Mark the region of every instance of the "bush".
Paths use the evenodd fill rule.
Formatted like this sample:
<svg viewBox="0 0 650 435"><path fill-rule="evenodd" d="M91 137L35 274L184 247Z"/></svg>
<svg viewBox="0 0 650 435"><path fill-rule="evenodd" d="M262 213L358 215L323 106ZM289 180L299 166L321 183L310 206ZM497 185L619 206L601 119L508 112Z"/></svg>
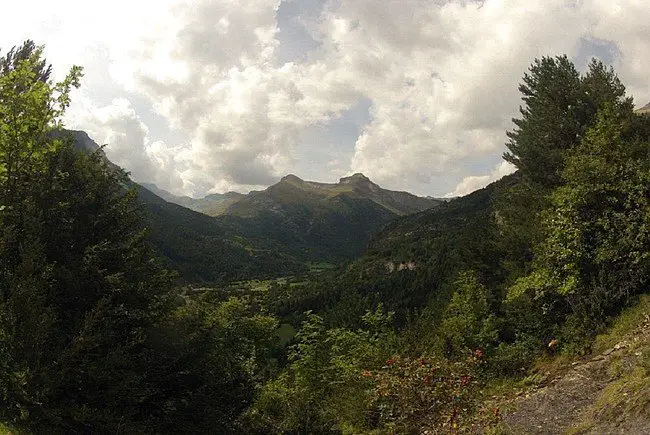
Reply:
<svg viewBox="0 0 650 435"><path fill-rule="evenodd" d="M475 376L475 369L482 356L480 350L476 355L462 361L452 363L447 361L424 358L394 357L387 360L385 366L375 371L364 371L361 375L375 382L371 401L378 424L399 433L409 433L426 428L442 429L454 432L465 422L465 417L471 415L478 390L478 382Z"/></svg>

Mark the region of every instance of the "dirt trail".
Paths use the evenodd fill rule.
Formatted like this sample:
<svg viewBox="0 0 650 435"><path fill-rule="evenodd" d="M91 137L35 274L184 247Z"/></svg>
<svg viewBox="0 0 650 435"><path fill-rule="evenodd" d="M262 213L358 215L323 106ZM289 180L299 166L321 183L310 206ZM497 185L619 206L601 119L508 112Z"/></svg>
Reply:
<svg viewBox="0 0 650 435"><path fill-rule="evenodd" d="M650 351L650 316L645 322L614 347L599 354L573 363L565 374L550 380L532 392L509 401L506 408L511 410L503 414L503 425L507 432L515 434L626 434L630 435L650 434L650 378L645 374L635 378L629 378L630 374L637 374L644 358ZM612 399L607 393L615 390L617 395ZM634 379L634 383L627 382L628 379Z"/></svg>

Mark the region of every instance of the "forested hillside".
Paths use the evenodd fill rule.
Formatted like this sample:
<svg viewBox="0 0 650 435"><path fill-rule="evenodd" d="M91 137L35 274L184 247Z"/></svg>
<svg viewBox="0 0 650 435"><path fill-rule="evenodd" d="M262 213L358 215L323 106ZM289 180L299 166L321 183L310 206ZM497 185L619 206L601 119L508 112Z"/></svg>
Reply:
<svg viewBox="0 0 650 435"><path fill-rule="evenodd" d="M246 195L235 192L227 192L223 194L211 194L198 199L187 196L178 196L159 188L155 184L147 183L140 183L143 187L168 202L174 203L198 212L211 216L217 216L223 214L230 205L244 198Z"/></svg>
<svg viewBox="0 0 650 435"><path fill-rule="evenodd" d="M166 260L167 266L177 271L184 282L193 284L220 283L244 279L268 278L296 274L304 274L307 269L306 265L289 252L285 254L280 253L284 247L272 242L257 243L232 227L203 214L167 201L144 186L128 180L128 185L134 189L142 206L142 211L147 233L147 239L155 250ZM71 141L77 149L87 153L98 153L110 168L118 172L122 170L107 159L102 149L83 131L63 131L55 132L55 137Z"/></svg>
<svg viewBox="0 0 650 435"><path fill-rule="evenodd" d="M485 409L481 403L502 386L532 381L525 376L545 359L559 354L564 358L589 353L597 333L603 332L624 307L635 304L638 294L646 292L650 261L649 155L650 119L636 113L614 71L595 60L582 76L566 57L536 59L520 86L523 104L504 157L518 167L517 173L472 194L390 224L373 239L368 250L333 281L304 291L302 308L320 313L307 316L296 338L289 367L277 380L267 385L246 417L261 431L360 431L383 430L404 433L426 430L466 431L495 426L506 431L499 408ZM642 367L634 381L648 386L650 372ZM648 399L641 399L634 409L648 407Z"/></svg>
<svg viewBox="0 0 650 435"><path fill-rule="evenodd" d="M429 200L382 190L360 174L327 186L292 177L229 205L229 215L215 218L175 205L134 184L80 133L62 134L62 120L72 89L81 85L82 69L74 66L62 82L54 82L42 48L29 41L0 57L0 422L18 433L496 433L520 430L529 421L544 421L545 401L542 392L527 401L509 400L523 388L544 383L556 371L559 384L579 388L574 379L559 373L574 359L587 354L594 364L575 361L578 367L611 369L611 385L591 386L603 380L596 372L585 378L595 406L585 408L577 431L637 419L629 428L646 428L650 369L645 323L650 260L650 117L636 111L614 70L595 60L581 74L566 56L535 59L519 85L523 103L503 157L518 168L516 173L473 193L428 209ZM356 255L371 240L362 254L339 267L296 277L306 261L336 261ZM282 279L261 282L251 279L278 272L286 274ZM556 426L568 429L565 411ZM176 268L192 285L176 280L176 272Z"/></svg>

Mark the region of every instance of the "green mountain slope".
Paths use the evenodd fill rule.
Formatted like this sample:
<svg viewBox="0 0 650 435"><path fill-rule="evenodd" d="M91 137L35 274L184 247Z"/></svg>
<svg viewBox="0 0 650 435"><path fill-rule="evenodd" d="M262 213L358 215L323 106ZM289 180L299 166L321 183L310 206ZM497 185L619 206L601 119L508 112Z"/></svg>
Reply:
<svg viewBox="0 0 650 435"><path fill-rule="evenodd" d="M437 199L419 197L413 194L382 189L362 174L355 174L341 179L338 183L320 183L303 180L294 175L287 175L279 182L262 191L254 191L246 195L233 192L222 194L212 194L200 199L176 196L153 185L143 184L146 188L165 200L217 218L218 222L231 233L244 237L263 249L271 250L309 262L327 262L338 263L350 260L362 252L373 235L385 224L398 217L422 211L436 206L444 201Z"/></svg>
<svg viewBox="0 0 650 435"><path fill-rule="evenodd" d="M201 198L193 198L186 196L178 196L149 183L142 183L142 185L165 200L212 216L216 216L225 214L246 217L254 216L267 210L280 211L288 204L304 204L320 207L327 207L326 201L345 194L355 197L368 199L396 215L404 215L428 209L438 204L441 200L429 197L423 198L406 192L392 191L384 189L375 184L362 174L358 173L348 177L341 178L338 183L321 183L303 180L292 174L283 177L280 182L263 191L255 191L245 194L234 192L229 192L222 194L211 194Z"/></svg>
<svg viewBox="0 0 650 435"><path fill-rule="evenodd" d="M437 206L442 201L430 198L423 198L404 192L396 192L382 189L360 173L341 179L339 183L329 184L304 181L293 175L286 176L278 183L265 190L244 195L232 192L212 195L199 199L177 196L149 184L134 184L144 205L150 229L150 240L155 247L186 280L192 282L216 282L290 275L306 271L306 262L324 262L341 263L351 259L362 252L373 235L385 224L398 217ZM84 131L72 131L76 147L86 151L93 151L100 148Z"/></svg>
<svg viewBox="0 0 650 435"><path fill-rule="evenodd" d="M453 291L452 284L461 270L476 269L485 279L497 281L501 270L499 248L495 243L494 202L499 190L518 182L519 175L513 174L468 195L443 203L432 209L397 219L387 224L371 240L366 251L347 266L345 272L338 277L335 284L342 299L332 312L351 311L343 305L356 306L357 312L349 312L349 318L353 318L377 302L381 302L396 312L397 323L405 321L408 313L429 306L434 317L446 306Z"/></svg>
<svg viewBox="0 0 650 435"><path fill-rule="evenodd" d="M260 192L253 192L229 206L219 220L260 243L275 243L284 246L285 251L307 261L327 261L336 263L346 261L361 253L372 236L385 224L398 217L437 206L441 202L435 199L423 198L404 192L396 192L382 189L360 173L344 178L335 184L318 183L302 180L294 175L288 175L278 183Z"/></svg>
<svg viewBox="0 0 650 435"><path fill-rule="evenodd" d="M168 261L171 268L178 271L184 280L190 282L223 282L235 280L255 278L264 278L301 273L306 270L306 266L291 256L282 254L272 243L267 243L262 247L232 231L231 227L225 225L214 218L167 201L137 183L133 183L132 187L136 189L141 200L149 231L149 239L156 250ZM70 131L76 147L84 151L93 152L99 150L99 146L83 131Z"/></svg>
<svg viewBox="0 0 650 435"><path fill-rule="evenodd" d="M272 277L300 273L305 271L305 266L293 257L279 253L272 246L268 248L260 248L253 242L233 233L214 218L165 201L141 186L137 186L139 198L143 202L150 230L150 240L157 250L169 260L171 267L179 271L185 280L192 281L223 282L244 279Z"/></svg>
<svg viewBox="0 0 650 435"><path fill-rule="evenodd" d="M352 176L341 178L338 183L321 183L303 180L292 174L283 177L280 182L261 192L254 192L234 203L225 210L225 214L244 216L253 216L263 211L270 210L281 213L296 204L303 204L321 208L327 208L329 204L338 197L345 195L351 198L368 200L396 215L405 215L432 208L441 201L435 199L419 197L406 192L400 192L383 189L371 181L364 174L357 173Z"/></svg>

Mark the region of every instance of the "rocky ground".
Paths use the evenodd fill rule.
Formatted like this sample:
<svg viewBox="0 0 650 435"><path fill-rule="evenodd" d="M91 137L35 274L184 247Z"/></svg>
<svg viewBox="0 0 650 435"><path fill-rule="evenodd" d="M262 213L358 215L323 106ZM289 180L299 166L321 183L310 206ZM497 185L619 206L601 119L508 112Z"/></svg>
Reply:
<svg viewBox="0 0 650 435"><path fill-rule="evenodd" d="M524 392L499 404L502 410L502 422L492 433L517 434L650 434L650 304L640 312L635 313L635 318L627 320L635 323L634 327L622 337L614 336L618 341L612 346L579 360L568 363L560 372L542 380L536 388Z"/></svg>

